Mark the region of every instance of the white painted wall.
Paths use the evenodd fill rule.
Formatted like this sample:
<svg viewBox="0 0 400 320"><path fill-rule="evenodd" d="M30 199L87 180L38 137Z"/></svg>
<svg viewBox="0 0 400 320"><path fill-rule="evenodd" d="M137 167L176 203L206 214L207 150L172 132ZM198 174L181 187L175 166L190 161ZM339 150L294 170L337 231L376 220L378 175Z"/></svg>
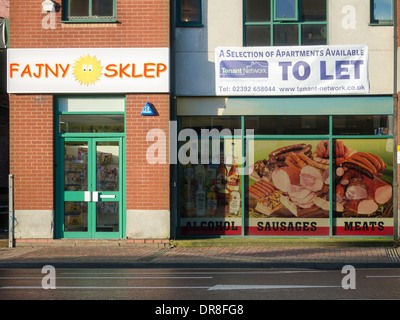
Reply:
<svg viewBox="0 0 400 320"><path fill-rule="evenodd" d="M176 28L176 84L177 96L215 96L214 49L219 46L243 46L243 0L221 0L215 1L203 0L203 27L187 28ZM369 64L370 94L393 94L393 26L370 26L370 0L330 0L328 7L328 22L329 36L328 40L330 45L365 44L369 46L370 59Z"/></svg>

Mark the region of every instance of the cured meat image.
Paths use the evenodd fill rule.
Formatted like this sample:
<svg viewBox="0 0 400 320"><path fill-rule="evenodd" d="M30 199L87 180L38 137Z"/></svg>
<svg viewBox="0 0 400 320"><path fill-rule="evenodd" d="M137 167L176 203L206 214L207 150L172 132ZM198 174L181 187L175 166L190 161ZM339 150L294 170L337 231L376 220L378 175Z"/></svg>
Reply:
<svg viewBox="0 0 400 320"><path fill-rule="evenodd" d="M254 174L250 177L249 196L251 210L265 216L282 217L329 217L330 208L329 187L333 187L333 211L340 216L365 216L392 215L392 205L393 187L381 177L385 175L391 179L390 172L383 174L387 167L386 163L376 154L358 151L348 146L342 141L334 141L334 155L330 154L331 149L328 141L321 141L315 144L299 143L280 147L268 153L265 159L260 159L254 163ZM335 166L332 173L329 165L330 160L334 160Z"/></svg>
<svg viewBox="0 0 400 320"><path fill-rule="evenodd" d="M366 186L367 186L368 194L371 198L379 204L384 204L388 202L391 198L392 196L392 186L376 177L375 176L372 180L366 177L364 177L364 181Z"/></svg>

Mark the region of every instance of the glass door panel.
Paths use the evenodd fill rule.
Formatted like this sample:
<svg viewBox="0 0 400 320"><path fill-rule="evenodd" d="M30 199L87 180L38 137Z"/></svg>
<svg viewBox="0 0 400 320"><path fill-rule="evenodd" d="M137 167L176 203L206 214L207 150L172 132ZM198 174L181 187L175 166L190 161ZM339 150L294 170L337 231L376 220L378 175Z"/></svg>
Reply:
<svg viewBox="0 0 400 320"><path fill-rule="evenodd" d="M96 185L97 191L119 191L119 142L112 142L109 141L105 142L96 142L96 171L97 181Z"/></svg>
<svg viewBox="0 0 400 320"><path fill-rule="evenodd" d="M96 203L96 232L119 232L119 202L104 201Z"/></svg>
<svg viewBox="0 0 400 320"><path fill-rule="evenodd" d="M119 232L120 228L120 208L119 204L120 196L120 141L96 141L96 193L99 194L96 206L96 232L105 232L109 233L114 232Z"/></svg>
<svg viewBox="0 0 400 320"><path fill-rule="evenodd" d="M64 191L88 191L88 141L69 141L64 143Z"/></svg>
<svg viewBox="0 0 400 320"><path fill-rule="evenodd" d="M88 232L88 202L66 201L64 203L64 231L69 232Z"/></svg>
<svg viewBox="0 0 400 320"><path fill-rule="evenodd" d="M121 166L121 144L122 138L63 138L62 142L63 154L62 167L59 172L63 174L62 202L59 207L61 213L60 220L62 224L62 236L69 238L121 238L121 191L122 187L120 178Z"/></svg>

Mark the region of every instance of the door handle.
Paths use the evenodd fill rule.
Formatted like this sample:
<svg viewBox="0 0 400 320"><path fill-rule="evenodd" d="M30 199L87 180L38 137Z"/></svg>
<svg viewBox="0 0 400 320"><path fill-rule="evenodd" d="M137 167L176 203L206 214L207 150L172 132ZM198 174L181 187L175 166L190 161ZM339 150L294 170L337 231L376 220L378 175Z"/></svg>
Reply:
<svg viewBox="0 0 400 320"><path fill-rule="evenodd" d="M99 198L98 196L98 192L96 191L94 191L92 195L93 195L92 200L94 202L98 202Z"/></svg>
<svg viewBox="0 0 400 320"><path fill-rule="evenodd" d="M90 202L91 200L91 192L89 191L85 191L84 194L84 201L86 202Z"/></svg>
<svg viewBox="0 0 400 320"><path fill-rule="evenodd" d="M117 196L113 195L100 195L100 198L114 198Z"/></svg>

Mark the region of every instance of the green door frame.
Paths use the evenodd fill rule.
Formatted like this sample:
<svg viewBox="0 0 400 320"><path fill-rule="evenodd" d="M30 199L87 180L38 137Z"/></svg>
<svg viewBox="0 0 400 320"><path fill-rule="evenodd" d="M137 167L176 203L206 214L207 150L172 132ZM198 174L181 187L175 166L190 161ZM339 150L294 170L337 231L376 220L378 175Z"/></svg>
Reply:
<svg viewBox="0 0 400 320"><path fill-rule="evenodd" d="M61 133L59 127L59 116L64 114L73 115L99 115L103 114L112 115L124 115L124 128L126 128L126 122L125 111L102 111L98 112L88 111L76 112L60 111L60 99L65 97L73 99L76 98L92 100L93 99L121 98L121 96L110 96L105 97L93 96L60 96L55 99L55 147L56 155L55 159L56 163L56 201L55 205L56 209L55 218L55 238L102 238L106 239L117 238L123 239L126 235L126 143L125 134L126 130L120 133L115 132L93 133ZM93 235L89 235L88 232L64 232L64 141L90 141L92 142L94 155L95 153L95 141L119 141L119 152L120 156L119 163L119 197L116 196L113 200L119 202L119 232L97 232ZM93 177L96 178L96 161L94 156L93 163L89 169ZM112 196L113 192L101 192ZM84 197L84 191L79 197ZM111 201L107 197L106 201ZM94 220L90 223L94 224ZM126 105L123 109L126 110Z"/></svg>
<svg viewBox="0 0 400 320"><path fill-rule="evenodd" d="M95 238L99 239L122 238L125 236L125 204L124 199L125 185L124 176L125 150L123 137L89 137L59 137L57 140L57 175L56 179L57 183L57 208L56 212L57 238ZM85 202L85 191L64 191L64 153L63 151L65 142L86 142L88 146L89 159L88 164L88 191L91 197L91 201L88 201L88 231L64 231L64 201L70 201ZM96 179L97 175L96 168L96 142L119 142L119 191L102 191L96 190ZM119 202L119 230L115 232L106 232L96 231L96 202L93 201L93 195L96 191L98 195L98 202Z"/></svg>

